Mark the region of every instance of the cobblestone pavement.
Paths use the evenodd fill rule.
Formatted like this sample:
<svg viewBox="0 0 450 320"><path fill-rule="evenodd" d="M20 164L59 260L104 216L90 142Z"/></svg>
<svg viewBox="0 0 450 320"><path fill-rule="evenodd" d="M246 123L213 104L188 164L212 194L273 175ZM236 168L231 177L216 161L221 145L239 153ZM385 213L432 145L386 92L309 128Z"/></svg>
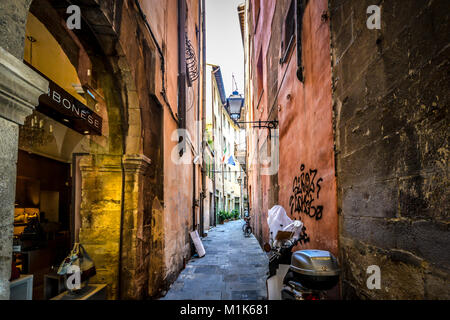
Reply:
<svg viewBox="0 0 450 320"><path fill-rule="evenodd" d="M206 252L205 257L191 259L184 270L180 274L178 278L172 285L166 296L161 299L173 300L265 300L267 295L265 282L268 270L268 258L253 235L245 238L242 231L243 220L237 220L220 225L210 230L207 237L202 239Z"/></svg>

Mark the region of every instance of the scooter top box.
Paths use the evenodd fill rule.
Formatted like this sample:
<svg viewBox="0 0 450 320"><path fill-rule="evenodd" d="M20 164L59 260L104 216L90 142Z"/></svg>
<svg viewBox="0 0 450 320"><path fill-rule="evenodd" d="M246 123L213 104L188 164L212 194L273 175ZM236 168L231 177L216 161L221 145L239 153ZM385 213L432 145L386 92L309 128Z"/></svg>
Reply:
<svg viewBox="0 0 450 320"><path fill-rule="evenodd" d="M340 269L336 259L330 252L321 250L300 250L302 251L297 251L292 254L291 263L290 269L295 272L306 275L317 276L332 276L339 275Z"/></svg>
<svg viewBox="0 0 450 320"><path fill-rule="evenodd" d="M327 290L333 288L337 283L339 278L340 270L337 260L330 252L319 250L303 250L292 253L291 262L290 268L292 280L297 281L307 288L318 290Z"/></svg>

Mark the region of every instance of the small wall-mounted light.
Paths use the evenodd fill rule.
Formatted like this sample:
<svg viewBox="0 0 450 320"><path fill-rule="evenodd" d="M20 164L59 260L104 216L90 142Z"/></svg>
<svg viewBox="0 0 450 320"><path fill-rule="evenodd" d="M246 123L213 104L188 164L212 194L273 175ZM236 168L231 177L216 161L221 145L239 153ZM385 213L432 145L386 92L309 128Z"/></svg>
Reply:
<svg viewBox="0 0 450 320"><path fill-rule="evenodd" d="M78 94L83 95L85 93L83 88L81 84L78 84L72 83L72 86Z"/></svg>

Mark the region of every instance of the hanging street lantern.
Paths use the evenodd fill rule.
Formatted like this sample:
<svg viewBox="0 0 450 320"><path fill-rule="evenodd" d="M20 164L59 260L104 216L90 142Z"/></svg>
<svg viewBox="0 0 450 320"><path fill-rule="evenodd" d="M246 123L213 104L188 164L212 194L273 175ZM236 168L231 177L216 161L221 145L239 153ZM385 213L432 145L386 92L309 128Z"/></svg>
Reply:
<svg viewBox="0 0 450 320"><path fill-rule="evenodd" d="M244 99L241 94L238 93L238 91L233 91L232 96L231 94L229 98L227 98L227 108L229 112L232 119L236 121L236 120L240 119L241 110L244 104Z"/></svg>

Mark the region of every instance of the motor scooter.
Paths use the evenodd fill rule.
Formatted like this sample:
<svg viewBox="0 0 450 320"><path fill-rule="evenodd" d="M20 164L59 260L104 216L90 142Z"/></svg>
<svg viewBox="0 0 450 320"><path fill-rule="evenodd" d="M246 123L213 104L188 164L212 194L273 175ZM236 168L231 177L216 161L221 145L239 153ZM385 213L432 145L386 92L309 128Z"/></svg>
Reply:
<svg viewBox="0 0 450 320"><path fill-rule="evenodd" d="M266 281L268 300L322 300L327 299L326 291L331 289L338 283L340 271L338 261L329 251L319 250L303 250L292 252L293 248L299 243L305 243L309 242L309 238L304 227L302 222L298 220L291 220L286 214L285 210L280 206L274 206L269 212L268 222L271 234L270 243L264 244L264 250L269 253L269 275Z"/></svg>

